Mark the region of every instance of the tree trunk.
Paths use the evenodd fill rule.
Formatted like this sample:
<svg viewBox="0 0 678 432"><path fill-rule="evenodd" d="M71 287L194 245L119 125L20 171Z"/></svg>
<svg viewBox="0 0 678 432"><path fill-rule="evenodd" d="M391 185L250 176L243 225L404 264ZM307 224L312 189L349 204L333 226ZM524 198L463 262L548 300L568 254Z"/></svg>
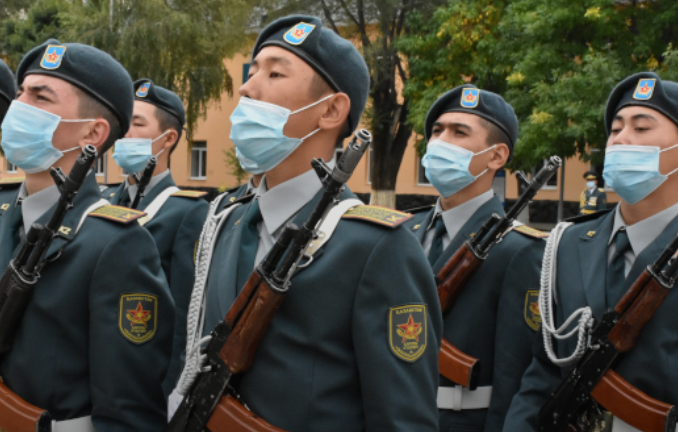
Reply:
<svg viewBox="0 0 678 432"><path fill-rule="evenodd" d="M559 223L563 221L564 217L564 196L565 174L565 156L562 159L562 165L560 168L561 172L560 173L560 186L558 206L557 221Z"/></svg>
<svg viewBox="0 0 678 432"><path fill-rule="evenodd" d="M395 190L376 190L373 188L371 192L370 205L383 206L381 207L395 208L396 196Z"/></svg>

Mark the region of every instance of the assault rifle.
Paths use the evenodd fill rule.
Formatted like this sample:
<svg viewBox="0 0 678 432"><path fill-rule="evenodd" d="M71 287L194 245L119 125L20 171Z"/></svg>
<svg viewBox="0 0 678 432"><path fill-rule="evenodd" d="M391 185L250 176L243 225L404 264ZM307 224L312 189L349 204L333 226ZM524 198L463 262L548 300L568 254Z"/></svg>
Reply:
<svg viewBox="0 0 678 432"><path fill-rule="evenodd" d="M218 324L212 332L212 338L206 348L206 372L200 373L183 400L168 427L168 432L203 432L207 427L211 432L258 431L281 431L252 414L242 405L229 387L229 383L234 376L245 372L251 367L258 346L288 290L292 276L328 211L332 208L358 163L371 142L371 134L365 130L359 130L345 150L333 171L321 160L314 159L311 163L323 185L323 194L307 221L300 227L289 224L267 256L251 275L223 321Z"/></svg>
<svg viewBox="0 0 678 432"><path fill-rule="evenodd" d="M449 313L459 295L470 279L478 270L487 257L490 251L503 237L512 226L518 216L532 200L537 193L556 172L563 162L558 156L552 156L534 177L532 181L528 181L522 172L517 173L518 179L527 186L516 202L504 216L493 214L472 239L464 243L447 262L436 276L439 298L443 314ZM479 360L472 357L462 352L443 338L441 350L439 354L439 368L442 375L459 385L465 386L472 390L476 389L479 376L480 367Z"/></svg>
<svg viewBox="0 0 678 432"><path fill-rule="evenodd" d="M598 404L630 425L645 432L675 432L678 416L675 406L655 400L634 387L613 371L610 367L620 354L628 352L635 346L640 333L674 286L678 277L678 236L676 236L653 264L647 267L613 309L608 310L592 332L589 347L568 376L563 381L541 409L538 416L538 430L546 432L587 432L597 421L601 414Z"/></svg>
<svg viewBox="0 0 678 432"><path fill-rule="evenodd" d="M145 190L152 178L155 169L157 164L157 158L154 156L152 156L147 163L142 174L134 173L132 175L138 185L138 189L135 198L130 207L132 209L136 209L139 204L141 199L144 195Z"/></svg>

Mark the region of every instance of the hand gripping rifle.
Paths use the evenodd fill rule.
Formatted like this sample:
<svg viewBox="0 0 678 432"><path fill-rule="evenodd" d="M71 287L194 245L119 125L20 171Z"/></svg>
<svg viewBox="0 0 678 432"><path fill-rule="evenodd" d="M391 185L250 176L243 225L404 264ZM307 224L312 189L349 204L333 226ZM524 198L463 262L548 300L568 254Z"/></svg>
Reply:
<svg viewBox="0 0 678 432"><path fill-rule="evenodd" d="M132 175L138 185L138 189L135 198L130 207L132 209L137 209L141 199L144 195L145 190L153 176L153 174L157 164L157 158L154 156L152 156L147 163L142 174L134 173Z"/></svg>
<svg viewBox="0 0 678 432"><path fill-rule="evenodd" d="M601 415L599 404L630 425L645 432L675 432L678 416L674 406L653 399L628 383L610 368L621 353L629 352L636 344L639 334L672 289L678 277L678 236L676 236L657 260L642 273L614 308L606 312L591 334L589 347L568 376L551 395L540 411L538 417L538 430L553 432L579 432L588 431Z"/></svg>
<svg viewBox="0 0 678 432"><path fill-rule="evenodd" d="M0 358L11 351L14 337L30 300L41 271L46 262L45 256L54 238L60 235L58 231L66 214L73 206L73 202L86 177L89 170L97 155L97 149L93 146L89 145L84 148L67 177L60 168L51 168L50 172L58 189L60 196L54 211L45 226L35 222L28 232L15 258L11 260L0 280ZM13 431L49 431L50 425L49 413L28 404L0 383L0 428Z"/></svg>
<svg viewBox="0 0 678 432"><path fill-rule="evenodd" d="M206 428L213 432L270 431L281 431L252 414L237 400L229 386L232 377L247 371L252 365L257 348L290 286L290 279L328 211L332 208L358 163L371 142L371 134L365 130L359 130L348 145L334 169L330 169L323 161L314 159L311 164L322 182L324 191L308 220L299 228L293 224L287 225L278 240L266 257L251 275L223 321L218 324L212 332L212 338L206 348L207 367L203 369L184 398L168 427L168 432L203 432Z"/></svg>
<svg viewBox="0 0 678 432"><path fill-rule="evenodd" d="M552 156L530 183L522 172L517 173L519 180L528 185L516 202L503 217L495 214L484 224L474 237L463 244L447 262L436 276L439 298L443 314L449 313L459 295L470 279L478 270L487 257L492 247L498 243L512 226L514 221L517 217L532 200L537 193L556 172L563 162L556 156ZM462 352L443 338L441 350L439 354L439 368L442 375L459 385L467 387L472 390L476 389L480 369L479 360L472 357Z"/></svg>

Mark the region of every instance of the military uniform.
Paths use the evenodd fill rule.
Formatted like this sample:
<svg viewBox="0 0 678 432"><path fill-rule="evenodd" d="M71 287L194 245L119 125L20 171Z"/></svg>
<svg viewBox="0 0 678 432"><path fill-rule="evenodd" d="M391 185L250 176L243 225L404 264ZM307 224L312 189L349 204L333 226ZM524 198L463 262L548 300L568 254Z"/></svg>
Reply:
<svg viewBox="0 0 678 432"><path fill-rule="evenodd" d="M48 262L43 270L16 336L12 351L1 361L0 374L8 387L28 402L49 411L53 419L61 421L89 416L98 432L129 431L162 431L165 417L164 399L160 385L167 371L172 343L173 304L151 236L132 217L128 223L125 213L115 215L107 206L87 217L77 233L75 229L89 207L101 199L94 175L90 173L63 222L59 237L54 240L46 256ZM3 186L0 195L0 266L5 269L17 250L23 211L17 201L18 187ZM132 317L138 307L149 317L143 330L135 329ZM51 208L36 220L44 225L51 214L55 203L42 203Z"/></svg>
<svg viewBox="0 0 678 432"><path fill-rule="evenodd" d="M519 388L521 378L531 359L531 347L541 323L537 302L541 261L545 243L538 231L521 228L510 232L494 247L478 272L471 278L450 312L444 316L443 337L461 351L480 360L479 391L484 392L491 387L491 398L485 408L456 410L444 409L439 410L440 431L494 431L501 430L510 401ZM437 274L454 253L495 213L503 216L504 212L499 199L489 191L484 194L447 212L446 218L458 230L449 241L443 253L432 265L433 273ZM427 239L427 233L431 233L442 210L439 205L417 211L414 218L406 222L406 227L412 231L423 245L428 246L434 238ZM454 387L455 384L441 375L440 387ZM470 217L461 216L468 212L473 212Z"/></svg>
<svg viewBox="0 0 678 432"><path fill-rule="evenodd" d="M582 192L580 198L580 203L579 214L589 214L608 209L607 208L607 196L602 188L594 188L593 190L587 189Z"/></svg>
<svg viewBox="0 0 678 432"><path fill-rule="evenodd" d="M14 75L7 65L0 58L0 124L3 119L11 101L15 99L17 91Z"/></svg>

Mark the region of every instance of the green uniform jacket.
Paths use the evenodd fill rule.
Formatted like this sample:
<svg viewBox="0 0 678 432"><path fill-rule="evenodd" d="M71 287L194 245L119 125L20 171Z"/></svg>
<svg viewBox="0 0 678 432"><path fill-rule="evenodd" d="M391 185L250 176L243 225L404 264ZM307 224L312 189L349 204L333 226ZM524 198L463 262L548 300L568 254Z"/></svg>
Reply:
<svg viewBox="0 0 678 432"><path fill-rule="evenodd" d="M440 345L442 320L434 282L426 259L412 234L400 226L394 229L364 221L342 219L328 242L317 252L311 265L298 271L291 280L291 287L258 349L251 369L243 375L237 389L251 410L275 426L291 432L336 431L348 432L369 431L407 432L437 431L436 395L438 383L438 367L437 356ZM247 204L235 210L224 225L217 242L207 288L205 332L209 332L227 313L241 287L235 287L238 254L243 224L235 224L252 204ZM426 306L427 313L419 323L425 326L426 348L419 358L412 363L399 359L389 348L389 308L414 304ZM320 197L320 191L298 214L294 222L300 226L308 217ZM341 199L356 197L346 189ZM420 333L419 344L424 340Z"/></svg>
<svg viewBox="0 0 678 432"><path fill-rule="evenodd" d="M619 298L614 299L613 304L606 304L607 248L614 220L614 211L598 215L595 219L577 223L566 230L561 240L557 255L557 301L556 326L560 326L573 310L589 305L598 323L606 310L615 306ZM678 313L678 293L671 292L642 331L635 348L622 356L612 368L631 384L652 397L673 405L678 404L678 366L678 331ZM520 392L514 399L510 408L504 431L534 431L538 412L546 401L550 392L554 391L572 367L560 369L548 360L542 342L535 343L535 355L522 380ZM625 282L624 290L628 289L648 265L654 262L678 231L678 218L675 218L659 236L638 255ZM566 341L554 342L556 353L560 358L571 355L576 345L576 337Z"/></svg>
<svg viewBox="0 0 678 432"><path fill-rule="evenodd" d="M75 199L74 206L67 214L62 225L72 229L68 235L54 240L46 256L51 261L44 268L17 333L13 349L0 365L0 373L8 387L30 403L49 411L54 420L65 420L90 415L97 432L163 431L166 420L166 403L160 386L169 365L174 317L173 304L151 236L135 220L126 224L92 216L88 216L76 236L75 229L86 209L101 198L94 174L90 174ZM18 191L17 187L0 191L0 202L10 205L0 215L0 265L4 270L15 253L13 234L17 228L12 225ZM155 305L149 302L139 303L144 311L151 312L146 328L156 332L147 342L132 342L122 331L130 326L127 315L137 302L123 302L126 294L143 294L156 297ZM45 224L53 208L36 221Z"/></svg>
<svg viewBox="0 0 678 432"><path fill-rule="evenodd" d="M587 189L582 192L580 196L580 203L579 214L590 214L607 209L607 196L602 188L596 188L592 193Z"/></svg>
<svg viewBox="0 0 678 432"><path fill-rule="evenodd" d="M501 430L511 400L519 388L521 378L531 359L531 348L541 321L530 308L537 300L541 262L546 241L511 231L491 251L486 261L468 283L450 312L444 316L444 326L443 337L463 352L480 360L480 371L479 386L493 386L493 393L489 409L455 411L451 410L439 410L440 420L440 431L488 432ZM500 202L496 196L480 207L472 217L465 223L433 266L433 272L437 274L454 253L495 213L503 215L504 211ZM426 229L436 209L432 209L419 212L406 224L423 244ZM453 387L454 383L440 375L440 386Z"/></svg>
<svg viewBox="0 0 678 432"><path fill-rule="evenodd" d="M144 225L151 234L157 246L163 268L175 305L174 338L171 361L166 380L163 384L163 390L166 396L174 389L182 367L182 360L186 345L186 316L195 278L194 255L210 204L201 198L170 196L154 218ZM143 211L164 190L175 185L171 175L167 175L140 200L138 210ZM115 191L114 195L109 200L117 206L122 201L128 204L129 198L123 183ZM104 191L104 198L110 196L110 192Z"/></svg>

